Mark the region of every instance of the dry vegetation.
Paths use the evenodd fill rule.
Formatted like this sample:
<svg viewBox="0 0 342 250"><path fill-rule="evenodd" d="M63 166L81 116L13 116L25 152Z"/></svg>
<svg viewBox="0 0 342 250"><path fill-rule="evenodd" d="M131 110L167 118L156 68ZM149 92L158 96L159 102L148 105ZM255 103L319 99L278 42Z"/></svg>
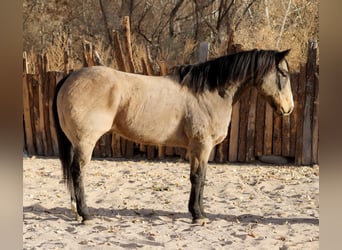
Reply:
<svg viewBox="0 0 342 250"><path fill-rule="evenodd" d="M234 43L242 44L245 49L257 48L262 49L283 49L292 48L290 59L292 67L297 68L299 64L305 60L308 40L313 39L318 41L318 0L207 0L104 0L94 1L90 0L56 1L24 0L23 6L24 50L28 52L32 64L37 53L46 53L49 59L49 70L61 70L64 58L64 51L68 51L73 68L79 68L83 65L82 52L83 41L87 40L92 42L105 65L115 67L112 50L112 30L120 31L122 16L130 15L133 50L133 54L136 59L137 68L140 69L139 63L141 58L145 56L148 48L153 61L166 61L169 66L182 63L193 63L197 61L197 47L200 42L207 41L211 44L211 57L227 54L227 45L229 37L234 33Z"/></svg>

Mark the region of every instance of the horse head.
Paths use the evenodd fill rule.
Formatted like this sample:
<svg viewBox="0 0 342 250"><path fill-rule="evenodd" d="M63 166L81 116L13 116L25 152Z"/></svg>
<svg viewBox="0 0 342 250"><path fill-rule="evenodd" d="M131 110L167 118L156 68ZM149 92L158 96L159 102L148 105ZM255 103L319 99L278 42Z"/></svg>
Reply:
<svg viewBox="0 0 342 250"><path fill-rule="evenodd" d="M284 50L286 51L276 52L275 57L275 67L265 75L262 79L257 85L259 92L265 97L268 102L275 110L279 115L283 115L285 116L290 115L294 108L294 103L291 88L289 68L285 57L289 52L291 50Z"/></svg>

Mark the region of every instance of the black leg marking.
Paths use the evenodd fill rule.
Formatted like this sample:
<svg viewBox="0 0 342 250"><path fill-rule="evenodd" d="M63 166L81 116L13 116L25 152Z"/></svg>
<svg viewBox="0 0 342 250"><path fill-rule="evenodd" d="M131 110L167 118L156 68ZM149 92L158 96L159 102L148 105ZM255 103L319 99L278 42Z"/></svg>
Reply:
<svg viewBox="0 0 342 250"><path fill-rule="evenodd" d="M83 180L78 159L75 157L73 162L72 165L72 174L74 190L74 196L76 201L77 211L79 215L83 217L83 222L86 220L90 220L91 218L85 200L84 189ZM71 199L73 199L73 194L71 194Z"/></svg>

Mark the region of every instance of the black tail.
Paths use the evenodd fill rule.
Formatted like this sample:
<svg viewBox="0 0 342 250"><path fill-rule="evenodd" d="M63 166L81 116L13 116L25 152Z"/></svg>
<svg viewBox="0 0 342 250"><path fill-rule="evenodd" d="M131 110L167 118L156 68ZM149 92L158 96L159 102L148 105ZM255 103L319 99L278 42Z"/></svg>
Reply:
<svg viewBox="0 0 342 250"><path fill-rule="evenodd" d="M66 183L68 188L70 192L73 192L73 183L71 173L71 166L73 159L74 154L72 145L68 138L67 138L60 125L60 123L57 108L57 96L61 88L66 80L69 76L70 74L66 75L62 80L60 80L56 87L52 106L53 112L56 131L58 142L59 156L62 166L63 178Z"/></svg>

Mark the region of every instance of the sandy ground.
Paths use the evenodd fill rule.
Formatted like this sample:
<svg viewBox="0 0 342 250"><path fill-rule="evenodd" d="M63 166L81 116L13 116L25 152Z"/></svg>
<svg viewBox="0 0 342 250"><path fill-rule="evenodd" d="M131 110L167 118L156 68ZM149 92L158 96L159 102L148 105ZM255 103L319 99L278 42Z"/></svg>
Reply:
<svg viewBox="0 0 342 250"><path fill-rule="evenodd" d="M83 225L76 221L70 208L69 195L62 181L59 159L23 158L24 189L23 194L23 233L24 249L284 249L319 249L319 166L307 167L253 165L210 164L208 168L204 202L206 211L210 221L205 225L193 225L187 209L187 204L190 186L188 163L175 161L165 162L94 160L87 166L85 178L87 201L91 214L95 217L91 225Z"/></svg>

